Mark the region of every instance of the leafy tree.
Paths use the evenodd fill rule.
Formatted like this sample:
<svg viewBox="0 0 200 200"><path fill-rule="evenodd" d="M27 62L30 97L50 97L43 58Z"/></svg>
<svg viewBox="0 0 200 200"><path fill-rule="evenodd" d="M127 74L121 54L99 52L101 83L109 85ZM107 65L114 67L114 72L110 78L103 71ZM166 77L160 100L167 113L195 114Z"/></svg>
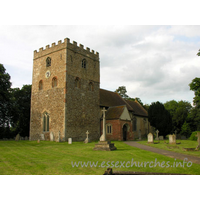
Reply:
<svg viewBox="0 0 200 200"><path fill-rule="evenodd" d="M193 120L196 127L196 130L200 130L200 120L199 122L200 118L200 78L197 78L196 76L196 78L192 80L192 82L188 85L190 86L190 90L194 91L195 97L193 99L193 103L195 107L193 110L192 108L192 112L190 116L190 120L193 116Z"/></svg>
<svg viewBox="0 0 200 200"><path fill-rule="evenodd" d="M126 94L127 92L126 87L125 86L121 86L116 90L114 91L117 92L122 98L127 99L130 97Z"/></svg>
<svg viewBox="0 0 200 200"><path fill-rule="evenodd" d="M199 51L197 54L199 57L200 55L200 48Z"/></svg>
<svg viewBox="0 0 200 200"><path fill-rule="evenodd" d="M6 74L6 70L2 64L0 64L0 129L1 139L7 133L9 133L10 117L10 86L11 88L10 76L7 72Z"/></svg>
<svg viewBox="0 0 200 200"><path fill-rule="evenodd" d="M189 124L185 121L181 128L181 133L180 131L181 135L187 136L185 137L189 137L191 134L192 133L190 128Z"/></svg>
<svg viewBox="0 0 200 200"><path fill-rule="evenodd" d="M19 133L20 135L24 137L29 135L30 119L30 111L31 93L31 85L24 85L21 89L17 88L12 89L12 108L13 108L11 124L12 124L12 131L15 132L15 135Z"/></svg>
<svg viewBox="0 0 200 200"><path fill-rule="evenodd" d="M172 123L173 131L175 131L175 129L178 133L180 132L182 127L188 116L192 107L190 103L191 102L183 101L182 100L178 102L174 100L170 101L169 101L164 104L165 108L169 111L172 118Z"/></svg>
<svg viewBox="0 0 200 200"><path fill-rule="evenodd" d="M148 112L149 121L152 126L159 130L161 135L166 136L166 135L171 133L172 129L172 121L170 113L166 110L163 104L157 101L156 104L154 101L150 106Z"/></svg>

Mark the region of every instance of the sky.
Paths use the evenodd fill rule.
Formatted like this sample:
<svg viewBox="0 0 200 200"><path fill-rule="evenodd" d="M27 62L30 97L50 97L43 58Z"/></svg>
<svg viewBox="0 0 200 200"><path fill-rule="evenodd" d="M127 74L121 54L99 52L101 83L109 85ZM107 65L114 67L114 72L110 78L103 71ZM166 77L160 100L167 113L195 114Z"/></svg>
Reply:
<svg viewBox="0 0 200 200"><path fill-rule="evenodd" d="M145 104L150 104L157 101L164 103L167 101L174 100L178 101L183 100L188 101L192 103L194 95L188 86L195 77L200 77L200 58L196 55L200 47L200 26L196 25L182 25L178 26L160 25L93 25L0 25L0 63L2 63L11 77L12 87L22 87L23 85L32 83L33 51L51 44L55 42L57 44L60 39L63 42L65 38L69 38L71 43L75 40L78 44L83 44L84 48L88 47L100 53L100 88L114 91L120 86L126 86L128 96L133 98L138 97Z"/></svg>

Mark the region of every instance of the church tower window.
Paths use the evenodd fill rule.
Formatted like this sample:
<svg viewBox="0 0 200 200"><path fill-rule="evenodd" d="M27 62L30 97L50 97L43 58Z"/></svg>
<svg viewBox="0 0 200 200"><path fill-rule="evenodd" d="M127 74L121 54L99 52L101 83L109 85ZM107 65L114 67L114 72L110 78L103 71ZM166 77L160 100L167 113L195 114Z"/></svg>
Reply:
<svg viewBox="0 0 200 200"><path fill-rule="evenodd" d="M53 77L52 82L52 88L57 87L57 78L55 77Z"/></svg>
<svg viewBox="0 0 200 200"><path fill-rule="evenodd" d="M93 82L90 82L89 85L89 91L94 91L94 86Z"/></svg>
<svg viewBox="0 0 200 200"><path fill-rule="evenodd" d="M86 68L86 59L83 59L82 62L82 68Z"/></svg>
<svg viewBox="0 0 200 200"><path fill-rule="evenodd" d="M43 115L43 132L49 132L49 115L46 111Z"/></svg>
<svg viewBox="0 0 200 200"><path fill-rule="evenodd" d="M80 78L77 77L75 80L75 86L76 88L80 88Z"/></svg>
<svg viewBox="0 0 200 200"><path fill-rule="evenodd" d="M43 81L41 79L39 82L39 90L43 90Z"/></svg>
<svg viewBox="0 0 200 200"><path fill-rule="evenodd" d="M51 58L49 57L47 57L46 62L46 67L52 66L51 65Z"/></svg>

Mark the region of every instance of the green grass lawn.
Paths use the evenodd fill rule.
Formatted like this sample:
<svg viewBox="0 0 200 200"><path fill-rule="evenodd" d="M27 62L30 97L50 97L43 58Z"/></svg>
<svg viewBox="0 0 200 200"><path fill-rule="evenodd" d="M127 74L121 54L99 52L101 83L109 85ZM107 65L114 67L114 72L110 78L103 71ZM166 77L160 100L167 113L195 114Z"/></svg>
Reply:
<svg viewBox="0 0 200 200"><path fill-rule="evenodd" d="M173 151L178 153L182 153L182 154L195 156L200 157L200 151L184 151L183 148L196 148L198 144L198 142L197 141L185 140L178 140L175 142L181 142L181 144L172 145L168 144L166 144L170 141L168 140L160 140L160 143L156 144L148 144L147 141L138 141L138 143L150 146L157 148L164 149L164 150ZM165 142L167 143L164 143Z"/></svg>
<svg viewBox="0 0 200 200"><path fill-rule="evenodd" d="M116 141L114 143L118 150L112 151L93 151L96 142L85 144L82 142L74 142L70 145L66 142L59 143L46 141L42 141L38 144L37 141L0 141L0 174L25 175L31 174L36 175L48 175L52 174L56 175L75 174L82 174L101 175L108 167L112 167L114 171L127 171L150 172L172 173L191 174L200 174L200 165L194 164L190 167L185 166L183 167L174 167L175 159L129 146L122 142ZM88 162L98 162L97 167L72 167L72 162L79 162L77 161ZM159 166L158 162L160 163L165 162L169 162L171 165L167 167ZM154 162L157 158L157 166L149 166L147 162ZM137 166L134 165L131 167L131 160L136 161ZM139 161L140 167L138 167L138 163ZM146 168L145 166L144 162L146 162ZM183 162L180 160L176 160L177 161ZM144 167L141 167L142 163Z"/></svg>

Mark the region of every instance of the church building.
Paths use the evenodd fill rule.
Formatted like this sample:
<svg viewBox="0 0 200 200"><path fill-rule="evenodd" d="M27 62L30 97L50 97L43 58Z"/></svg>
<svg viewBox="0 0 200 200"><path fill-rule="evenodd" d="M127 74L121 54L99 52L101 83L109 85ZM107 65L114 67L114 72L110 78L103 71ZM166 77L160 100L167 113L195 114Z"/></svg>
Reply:
<svg viewBox="0 0 200 200"><path fill-rule="evenodd" d="M125 100L117 93L105 90L100 88L100 70L99 53L89 48L85 49L81 43L78 47L77 42L70 43L70 41L67 37L63 42L58 40L58 44L47 45L45 49L41 48L37 51L34 50L32 84L31 109L30 130L30 140L38 140L67 141L69 137L74 141L84 141L86 137L86 131L89 131L89 136L90 140L99 140L102 133L102 109L106 107L106 136L107 140L133 140L146 136L152 127L149 125L147 111L136 101Z"/></svg>

